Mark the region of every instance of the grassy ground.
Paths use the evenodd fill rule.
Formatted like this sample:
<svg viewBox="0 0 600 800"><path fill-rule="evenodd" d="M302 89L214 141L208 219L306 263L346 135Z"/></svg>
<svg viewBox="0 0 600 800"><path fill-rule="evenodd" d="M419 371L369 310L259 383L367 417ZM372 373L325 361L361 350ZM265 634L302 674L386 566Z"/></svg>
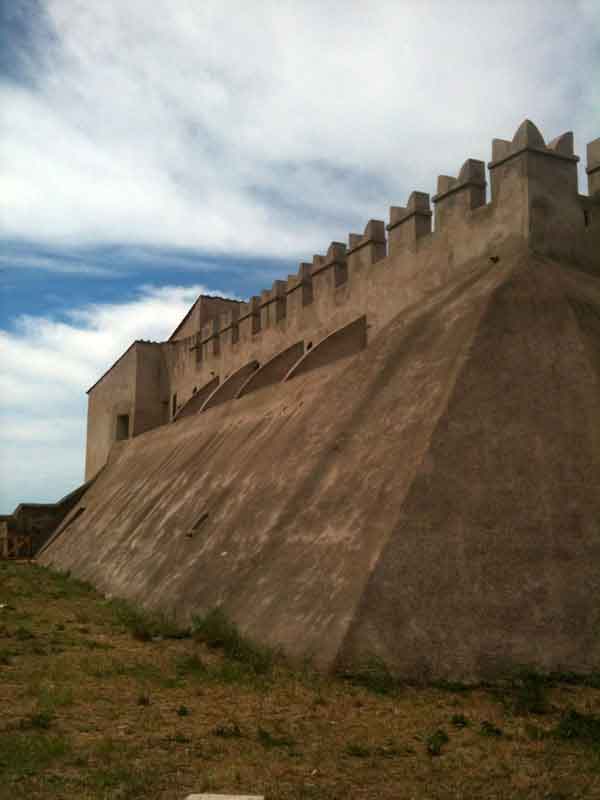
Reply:
<svg viewBox="0 0 600 800"><path fill-rule="evenodd" d="M264 793L269 800L310 798L337 799L537 798L547 800L600 797L600 681L582 682L569 675L550 682L529 675L501 686L467 690L459 686L420 689L398 686L379 665L351 679L319 677L309 670L292 672L268 652L247 643L217 614L197 623L195 636L186 636L167 622L141 614L125 604L104 599L86 585L31 564L0 563L0 800L63 798L118 800L183 798L190 792Z"/></svg>

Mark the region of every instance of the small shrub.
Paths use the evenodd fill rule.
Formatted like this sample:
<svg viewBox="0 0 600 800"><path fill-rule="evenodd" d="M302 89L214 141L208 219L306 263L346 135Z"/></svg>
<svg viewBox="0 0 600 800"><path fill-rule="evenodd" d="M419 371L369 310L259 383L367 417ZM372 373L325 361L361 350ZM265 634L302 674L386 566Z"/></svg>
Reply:
<svg viewBox="0 0 600 800"><path fill-rule="evenodd" d="M375 755L386 758L394 758L406 754L409 752L414 752L409 748L399 748L393 739L389 739L384 745L377 746L374 750Z"/></svg>
<svg viewBox="0 0 600 800"><path fill-rule="evenodd" d="M455 727L462 728L469 726L469 721L464 714L454 714L451 718L451 722Z"/></svg>
<svg viewBox="0 0 600 800"><path fill-rule="evenodd" d="M449 742L449 738L446 732L442 729L439 729L427 737L426 742L426 748L429 755L433 756L437 756L441 755L443 746Z"/></svg>
<svg viewBox="0 0 600 800"><path fill-rule="evenodd" d="M73 704L74 700L74 696L73 689L68 686L54 686L43 685L38 692L38 706L42 709L51 712L58 708L69 706Z"/></svg>
<svg viewBox="0 0 600 800"><path fill-rule="evenodd" d="M147 768L143 770L133 767L127 764L118 763L113 765L108 765L102 768L90 771L86 777L86 782L92 788L96 790L95 795L104 798L134 798L148 796L156 796L153 791L153 775Z"/></svg>
<svg viewBox="0 0 600 800"><path fill-rule="evenodd" d="M175 669L178 677L191 676L197 677L205 675L207 672L207 667L197 654L180 656L175 663Z"/></svg>
<svg viewBox="0 0 600 800"><path fill-rule="evenodd" d="M177 710L177 712L178 716L183 717L187 717L190 713L190 712L187 706L183 705L181 705Z"/></svg>
<svg viewBox="0 0 600 800"><path fill-rule="evenodd" d="M545 737L544 731L537 726L527 723L524 727L524 731L526 735L530 740L537 741L542 741Z"/></svg>
<svg viewBox="0 0 600 800"><path fill-rule="evenodd" d="M485 736L490 737L499 737L503 735L503 731L492 723L487 720L481 721L480 729L480 733Z"/></svg>
<svg viewBox="0 0 600 800"><path fill-rule="evenodd" d="M444 691L454 693L464 693L469 692L478 687L471 684L467 684L459 681L443 680L433 681L430 685L434 688Z"/></svg>
<svg viewBox="0 0 600 800"><path fill-rule="evenodd" d="M569 709L562 717L554 732L557 737L563 739L577 739L600 747L600 716L578 712L573 709Z"/></svg>
<svg viewBox="0 0 600 800"><path fill-rule="evenodd" d="M275 654L272 649L253 642L242 635L237 628L225 615L221 609L215 609L203 617L194 616L192 622L192 633L195 638L213 648L221 649L227 657L243 664L258 676L270 673L274 665Z"/></svg>
<svg viewBox="0 0 600 800"><path fill-rule="evenodd" d="M372 753L371 749L362 745L358 744L347 744L345 748L345 752L348 756L356 758L364 758L369 757Z"/></svg>
<svg viewBox="0 0 600 800"><path fill-rule="evenodd" d="M242 738L242 731L237 723L232 723L230 724L220 724L215 727L212 732L215 736L228 739L233 738Z"/></svg>
<svg viewBox="0 0 600 800"><path fill-rule="evenodd" d="M42 730L46 730L50 728L55 718L54 713L48 710L41 710L28 716L21 724L21 728L34 728Z"/></svg>
<svg viewBox="0 0 600 800"><path fill-rule="evenodd" d="M63 737L50 736L40 730L30 731L18 734L13 731L9 733L0 733L0 786L5 786L8 781L35 775L44 771L52 762L68 753L69 749L67 741Z"/></svg>
<svg viewBox="0 0 600 800"><path fill-rule="evenodd" d="M520 716L531 714L543 714L547 712L548 708L546 689L550 681L547 677L528 669L522 669L511 678L506 689L496 691L507 711Z"/></svg>
<svg viewBox="0 0 600 800"><path fill-rule="evenodd" d="M395 692L399 687L399 682L391 672L386 663L381 659L377 657L372 657L355 669L344 672L342 676L354 684L365 688L377 694L386 695Z"/></svg>
<svg viewBox="0 0 600 800"><path fill-rule="evenodd" d="M15 630L14 636L17 640L21 641L25 641L30 640L35 638L35 634L29 629L21 626Z"/></svg>
<svg viewBox="0 0 600 800"><path fill-rule="evenodd" d="M279 737L272 734L267 730L259 726L257 733L258 740L265 748L284 747L292 747L295 743L293 739L287 736L281 736Z"/></svg>
<svg viewBox="0 0 600 800"><path fill-rule="evenodd" d="M118 599L108 600L108 606L112 614L114 623L129 630L134 639L143 642L147 642L157 639L180 639L187 638L190 634L189 630L181 627L173 620L165 615L149 612L141 609L124 600Z"/></svg>

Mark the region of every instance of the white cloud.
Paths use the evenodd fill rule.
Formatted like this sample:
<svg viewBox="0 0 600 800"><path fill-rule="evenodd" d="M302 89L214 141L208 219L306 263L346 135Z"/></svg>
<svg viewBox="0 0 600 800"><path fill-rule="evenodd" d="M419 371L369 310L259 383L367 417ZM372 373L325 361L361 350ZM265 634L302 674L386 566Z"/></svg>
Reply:
<svg viewBox="0 0 600 800"><path fill-rule="evenodd" d="M82 481L85 446L86 390L136 338L165 340L204 288L198 285L190 287L142 287L132 301L119 304L99 304L70 311L65 319L21 316L14 331L0 331L0 362L3 368L0 383L0 507L3 513L11 511L18 502L26 500L55 500Z"/></svg>
<svg viewBox="0 0 600 800"><path fill-rule="evenodd" d="M436 173L456 173L465 157L489 158L491 137L510 137L525 115L537 120L548 138L574 127L579 151L600 132L597 41L600 34L600 12L595 0L558 0L549 7L546 0L483 3L479 0L392 2L326 2L271 0L259 3L175 0L126 0L45 0L54 39L39 38L44 57L35 81L25 86L2 84L0 102L6 112L0 134L5 236L56 243L117 243L191 247L213 252L304 256L346 235L348 226L385 213L387 205L402 203L413 188L434 191Z"/></svg>
<svg viewBox="0 0 600 800"><path fill-rule="evenodd" d="M0 254L0 270L4 267L12 268L17 267L23 269L34 269L57 273L77 275L88 275L98 277L115 277L119 275L123 276L123 271L116 271L112 269L83 261L56 256L42 256L29 253L21 253L13 255Z"/></svg>
<svg viewBox="0 0 600 800"><path fill-rule="evenodd" d="M507 0L486 3L479 0L263 0L254 3L241 0L38 0L46 8L48 28L29 13L37 38L24 57L32 73L23 83L0 79L0 234L20 255L3 255L0 265L110 277L110 269L95 259L39 255L27 251L26 244L44 245L36 250L86 253L86 246L116 246L138 268L147 255L181 269L217 270L218 254L309 258L373 217L385 218L389 204L403 204L412 189L434 192L437 173L456 174L467 156L489 160L492 137L510 138L525 116L538 123L547 139L573 128L577 150L583 157L586 143L600 134L600 54L600 11L597 0ZM80 482L84 468L85 390L136 337L163 339L172 331L202 287L144 287L132 302L75 309L63 319L22 316L15 330L0 332L0 504L6 511L23 499L53 500Z"/></svg>

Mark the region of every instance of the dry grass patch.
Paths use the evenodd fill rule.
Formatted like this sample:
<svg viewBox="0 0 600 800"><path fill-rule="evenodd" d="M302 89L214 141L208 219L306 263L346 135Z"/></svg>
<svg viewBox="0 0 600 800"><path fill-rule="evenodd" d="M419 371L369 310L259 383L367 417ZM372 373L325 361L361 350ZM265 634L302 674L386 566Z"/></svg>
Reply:
<svg viewBox="0 0 600 800"><path fill-rule="evenodd" d="M276 654L246 641L218 611L195 622L191 633L158 616L146 614L123 602L106 600L86 584L30 564L0 563L0 764L0 800L51 798L95 800L178 800L190 792L264 793L270 800L410 798L553 799L600 796L600 682L565 675L544 678L523 672L496 686L470 689L456 684L422 688L401 685L381 663L373 661L342 678L320 676L309 669L294 671Z"/></svg>

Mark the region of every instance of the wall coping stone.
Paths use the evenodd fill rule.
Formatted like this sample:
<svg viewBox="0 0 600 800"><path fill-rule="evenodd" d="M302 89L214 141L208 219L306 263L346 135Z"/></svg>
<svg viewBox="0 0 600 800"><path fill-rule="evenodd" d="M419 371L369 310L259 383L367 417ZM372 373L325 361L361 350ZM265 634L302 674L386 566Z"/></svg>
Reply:
<svg viewBox="0 0 600 800"><path fill-rule="evenodd" d="M571 162L578 163L580 159L578 155L569 155L561 153L545 148L537 147L526 145L494 161L488 162L487 167L491 170L512 159L526 152L531 152L557 159Z"/></svg>

